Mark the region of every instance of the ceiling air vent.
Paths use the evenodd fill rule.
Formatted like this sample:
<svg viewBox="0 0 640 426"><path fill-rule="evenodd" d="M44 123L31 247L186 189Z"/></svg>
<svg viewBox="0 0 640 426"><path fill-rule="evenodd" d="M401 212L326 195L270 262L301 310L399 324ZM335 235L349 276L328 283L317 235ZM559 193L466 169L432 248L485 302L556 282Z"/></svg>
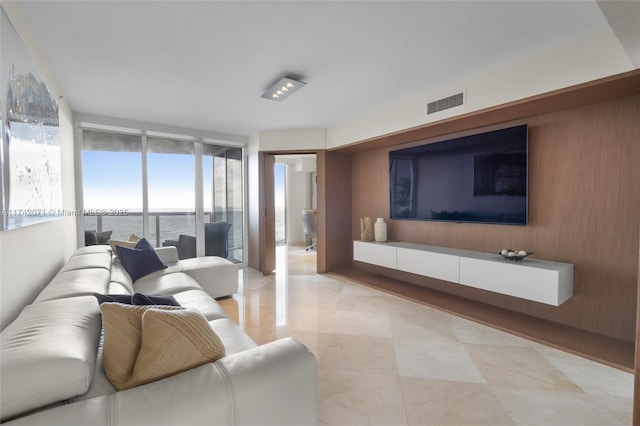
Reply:
<svg viewBox="0 0 640 426"><path fill-rule="evenodd" d="M431 102L427 104L427 115L431 114L458 106L463 105L464 101L464 92L461 92L454 95Z"/></svg>

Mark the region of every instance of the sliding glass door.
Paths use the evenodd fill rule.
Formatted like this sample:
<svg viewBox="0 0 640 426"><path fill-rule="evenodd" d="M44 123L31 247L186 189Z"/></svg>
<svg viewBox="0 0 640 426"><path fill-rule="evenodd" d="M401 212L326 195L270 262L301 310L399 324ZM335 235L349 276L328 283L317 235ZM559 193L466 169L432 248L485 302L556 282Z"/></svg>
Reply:
<svg viewBox="0 0 640 426"><path fill-rule="evenodd" d="M199 254L221 256L236 262L244 262L244 157L242 148L211 144L200 141L171 139L147 135L131 135L89 130L83 130L82 135L83 144L82 157L84 211L83 224L88 236L84 244L95 244L93 233L102 237L98 243L105 243L105 238L128 240L132 234L145 237L153 246L177 246L180 258L190 258Z"/></svg>
<svg viewBox="0 0 640 426"><path fill-rule="evenodd" d="M224 225L208 225L215 223L226 223L227 253L227 257L239 262L243 259L244 218L243 165L243 152L241 148L220 146L211 144L203 144L203 190L205 245L205 253L214 254L213 244L212 237L206 237L214 231L218 233L218 238L224 238L225 234Z"/></svg>

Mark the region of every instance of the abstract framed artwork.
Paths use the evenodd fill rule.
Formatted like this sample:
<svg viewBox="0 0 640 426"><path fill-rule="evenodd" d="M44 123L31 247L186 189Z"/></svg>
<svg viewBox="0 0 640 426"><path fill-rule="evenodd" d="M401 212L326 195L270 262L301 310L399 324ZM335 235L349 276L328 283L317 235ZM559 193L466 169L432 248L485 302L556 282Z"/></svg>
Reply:
<svg viewBox="0 0 640 426"><path fill-rule="evenodd" d="M62 206L61 158L59 139L58 105L37 70L30 56L4 10L1 9L0 26L0 116L1 120L0 179L2 223L0 229L9 230L59 218Z"/></svg>

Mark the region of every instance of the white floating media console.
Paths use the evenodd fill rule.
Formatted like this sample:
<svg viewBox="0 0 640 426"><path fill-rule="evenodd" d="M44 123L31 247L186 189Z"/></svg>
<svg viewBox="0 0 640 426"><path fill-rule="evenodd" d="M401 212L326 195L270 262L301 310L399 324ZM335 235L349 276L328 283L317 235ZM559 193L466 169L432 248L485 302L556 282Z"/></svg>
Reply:
<svg viewBox="0 0 640 426"><path fill-rule="evenodd" d="M473 287L546 304L558 306L573 296L573 264L527 258L521 262L504 261L501 255L410 243L390 242L385 243L354 241L354 260Z"/></svg>

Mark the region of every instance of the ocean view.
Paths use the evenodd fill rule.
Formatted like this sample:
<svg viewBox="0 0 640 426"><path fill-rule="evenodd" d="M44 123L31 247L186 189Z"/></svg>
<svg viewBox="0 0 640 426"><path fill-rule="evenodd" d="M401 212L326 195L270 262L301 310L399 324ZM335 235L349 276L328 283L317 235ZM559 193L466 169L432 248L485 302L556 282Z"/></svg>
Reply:
<svg viewBox="0 0 640 426"><path fill-rule="evenodd" d="M128 240L131 234L135 234L141 237L145 236L153 246L161 246L165 240L177 240L180 234L195 236L195 213L181 214L183 212L169 211L150 212L149 219L149 228L145 235L143 231L143 217L141 212L131 212L125 216L101 216L101 227L98 223L98 216L84 216L85 230L112 231L111 239ZM243 237L243 217L242 210L235 210L231 219L232 226L229 232L229 248L242 247ZM210 214L205 214L205 221L210 222Z"/></svg>
<svg viewBox="0 0 640 426"><path fill-rule="evenodd" d="M161 212L151 212L149 218L149 228L145 237L155 246L160 247L165 240L177 240L180 234L195 235L195 213L183 214L178 211L165 211ZM125 216L101 216L101 226L98 226L98 216L84 216L85 230L112 231L111 239L122 240L128 240L131 234L135 234L141 237L143 236L143 218L141 212L131 212ZM229 232L229 249L241 249L243 244L243 210L235 210L232 219L232 226ZM277 207L276 212L276 244L282 244L286 243L286 228L284 207ZM205 221L210 222L210 214L205 214ZM219 213L220 219L214 221L222 220Z"/></svg>

